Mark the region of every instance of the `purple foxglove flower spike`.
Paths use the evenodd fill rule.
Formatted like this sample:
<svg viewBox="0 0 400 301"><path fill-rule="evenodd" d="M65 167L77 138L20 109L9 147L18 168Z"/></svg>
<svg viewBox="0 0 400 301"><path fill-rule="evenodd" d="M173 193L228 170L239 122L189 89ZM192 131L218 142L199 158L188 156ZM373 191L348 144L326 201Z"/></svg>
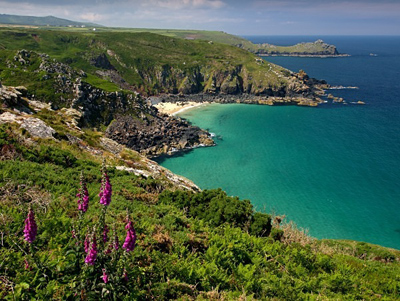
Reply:
<svg viewBox="0 0 400 301"><path fill-rule="evenodd" d="M93 236L91 244L90 249L85 259L85 263L89 265L94 265L94 263L97 257L97 245L96 240L95 233L93 233Z"/></svg>
<svg viewBox="0 0 400 301"><path fill-rule="evenodd" d="M101 278L103 279L104 283L108 283L108 279L109 281L108 276L106 273L106 271L103 267L102 272L103 270L103 274Z"/></svg>
<svg viewBox="0 0 400 301"><path fill-rule="evenodd" d="M28 243L32 243L35 239L37 234L37 225L35 221L35 216L33 211L30 207L29 212L27 217L25 220L25 227L23 233L24 231L24 238Z"/></svg>
<svg viewBox="0 0 400 301"><path fill-rule="evenodd" d="M127 233L125 241L122 248L123 248L128 252L133 251L135 247L136 239L136 234L132 221L129 221L125 228L127 231Z"/></svg>
<svg viewBox="0 0 400 301"><path fill-rule="evenodd" d="M119 240L117 235L115 232L115 235L113 245L115 250L118 250L119 248Z"/></svg>
<svg viewBox="0 0 400 301"><path fill-rule="evenodd" d="M88 253L90 245L89 236L88 234L87 234L84 241L84 249L85 253Z"/></svg>
<svg viewBox="0 0 400 301"><path fill-rule="evenodd" d="M31 270L29 263L25 257L24 261L25 265L24 268L27 270Z"/></svg>
<svg viewBox="0 0 400 301"><path fill-rule="evenodd" d="M104 226L103 235L103 241L104 243L107 242L108 238L108 234L109 230L107 226L107 225Z"/></svg>
<svg viewBox="0 0 400 301"><path fill-rule="evenodd" d="M99 195L100 199L100 204L104 204L102 205L107 206L110 204L111 200L112 191L112 187L108 177L104 162L103 163L102 171L103 171L101 186Z"/></svg>
<svg viewBox="0 0 400 301"><path fill-rule="evenodd" d="M78 210L83 211L81 212L86 212L88 208L89 202L89 196L85 180L83 176L83 172L81 172L80 181L80 187L79 192L77 195L78 199L77 204L78 202Z"/></svg>

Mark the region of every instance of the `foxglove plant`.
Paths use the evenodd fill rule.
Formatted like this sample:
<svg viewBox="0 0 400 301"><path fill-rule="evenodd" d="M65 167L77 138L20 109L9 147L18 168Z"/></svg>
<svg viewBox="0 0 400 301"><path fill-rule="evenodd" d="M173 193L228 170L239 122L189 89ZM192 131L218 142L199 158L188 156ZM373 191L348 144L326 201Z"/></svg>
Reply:
<svg viewBox="0 0 400 301"><path fill-rule="evenodd" d="M30 207L27 218L25 220L24 237L25 241L32 244L35 239L37 234L37 225L35 220L35 216L33 211Z"/></svg>
<svg viewBox="0 0 400 301"><path fill-rule="evenodd" d="M108 283L108 276L105 269L103 268L102 270L103 274L101 278L102 278L105 284Z"/></svg>
<svg viewBox="0 0 400 301"><path fill-rule="evenodd" d="M109 178L107 174L107 171L105 166L105 162L103 162L102 171L102 178L100 191L99 195L100 199L100 204L105 205L103 206L107 206L111 203L112 187Z"/></svg>
<svg viewBox="0 0 400 301"><path fill-rule="evenodd" d="M116 251L119 249L119 241L118 236L117 234L115 225L114 224L113 233L113 246Z"/></svg>
<svg viewBox="0 0 400 301"><path fill-rule="evenodd" d="M108 234L109 230L107 225L105 225L103 231L103 242L106 243L108 239Z"/></svg>
<svg viewBox="0 0 400 301"><path fill-rule="evenodd" d="M122 248L123 248L128 252L133 251L135 247L136 239L136 232L133 226L133 225L132 221L129 221L125 228L127 231L127 233L125 241Z"/></svg>
<svg viewBox="0 0 400 301"><path fill-rule="evenodd" d="M93 231L93 234L91 242L89 251L85 259L85 263L89 265L94 265L94 263L96 260L98 251L97 250L97 245L96 240L95 231Z"/></svg>
<svg viewBox="0 0 400 301"><path fill-rule="evenodd" d="M24 260L25 266L23 267L27 270L31 270L30 265L26 258Z"/></svg>
<svg viewBox="0 0 400 301"><path fill-rule="evenodd" d="M87 211L89 204L89 196L85 180L83 174L83 172L81 172L80 179L80 188L78 194L76 195L78 198L78 202L77 200L78 206L78 210L83 213L84 213Z"/></svg>
<svg viewBox="0 0 400 301"><path fill-rule="evenodd" d="M126 269L124 267L123 278L125 282L128 282L129 279L128 276Z"/></svg>
<svg viewBox="0 0 400 301"><path fill-rule="evenodd" d="M89 252L90 242L89 238L89 234L87 234L84 241L84 249L85 253L88 253Z"/></svg>

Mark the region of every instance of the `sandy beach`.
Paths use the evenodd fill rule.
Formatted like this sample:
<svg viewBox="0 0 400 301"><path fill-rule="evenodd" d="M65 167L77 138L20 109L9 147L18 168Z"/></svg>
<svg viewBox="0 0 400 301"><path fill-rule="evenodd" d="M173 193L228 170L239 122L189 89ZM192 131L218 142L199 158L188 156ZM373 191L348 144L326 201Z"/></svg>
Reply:
<svg viewBox="0 0 400 301"><path fill-rule="evenodd" d="M194 102L190 101L188 102L181 102L173 103L169 102L159 103L156 105L154 105L160 112L165 114L172 115L176 115L183 112L184 111L194 108L209 104L209 102Z"/></svg>

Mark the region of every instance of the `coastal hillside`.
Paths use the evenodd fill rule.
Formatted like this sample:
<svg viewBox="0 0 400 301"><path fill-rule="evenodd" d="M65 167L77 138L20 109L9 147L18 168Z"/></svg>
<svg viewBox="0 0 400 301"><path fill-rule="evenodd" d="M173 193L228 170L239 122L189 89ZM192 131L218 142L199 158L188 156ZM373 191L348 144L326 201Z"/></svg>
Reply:
<svg viewBox="0 0 400 301"><path fill-rule="evenodd" d="M102 26L97 24L84 22L78 22L65 19L59 18L52 16L41 17L33 16L25 16L5 14L0 14L0 24L9 25L17 25L40 26L64 26L69 27L67 26L82 27L93 27L93 26L97 27Z"/></svg>
<svg viewBox="0 0 400 301"><path fill-rule="evenodd" d="M341 56L347 56L347 54L340 54L336 46L328 44L321 40L317 40L314 42L306 42L295 44L297 45L285 46L275 45L266 43L260 44L255 44L245 38L220 31L181 30L149 29L126 29L124 31L137 32L150 32L167 36L191 40L200 40L211 41L224 44L232 45L259 55L264 56L314 56L336 57ZM125 29L103 29L106 30L123 30Z"/></svg>
<svg viewBox="0 0 400 301"><path fill-rule="evenodd" d="M23 88L1 85L0 90L0 227L1 238L0 259L0 298L6 300L41 299L80 299L193 300L324 299L340 299L395 300L399 298L400 251L360 242L313 239L281 217L254 211L250 201L229 196L221 190L201 190L188 180L177 176L136 152L107 138L101 131L92 127L80 128L81 111L71 108L57 109L46 103L32 99Z"/></svg>
<svg viewBox="0 0 400 301"><path fill-rule="evenodd" d="M204 93L209 94L245 94L267 96L295 96L308 97L311 101L316 99L317 82L306 81L294 73L276 65L267 62L247 51L232 46L200 40L185 40L147 33L104 32L78 33L37 30L5 30L0 31L1 42L0 47L3 54L3 61L14 56L16 51L24 49L38 53L44 53L61 62L69 65L73 68L83 70L87 75L85 81L106 90L115 90L115 87L138 92L144 95L156 95L161 93L184 94ZM108 83L100 83L102 78ZM109 82L115 83L113 87Z"/></svg>
<svg viewBox="0 0 400 301"><path fill-rule="evenodd" d="M286 104L314 106L321 102L320 96L324 94L323 88L329 87L325 82L310 78L305 72L295 73L265 61L251 53L233 46L210 42L185 40L148 33L101 32L79 33L62 31L3 29L0 32L0 79L3 85L13 87L24 86L16 92L33 100L49 104L53 110L72 108L80 111L79 126L86 128L96 127L107 133L108 137L148 156L154 156L199 146L209 146L214 144L209 133L178 119L161 114L152 104L148 96L159 96L160 101L184 102L190 100L201 101L258 103L272 105ZM3 103L10 108L18 96L8 95Z"/></svg>
<svg viewBox="0 0 400 301"><path fill-rule="evenodd" d="M255 44L243 37L234 35L221 31L188 30L166 29L134 28L110 28L104 27L99 29L101 32L121 32L140 33L145 32L157 34L170 37L188 40L202 40L210 42L220 43L235 46L240 48L262 56L299 56L322 57L332 57L349 56L339 52L335 45L328 44L321 40L317 40L313 42L304 42L289 46L274 45L266 43L260 44ZM82 31L81 29L67 28L64 30L73 31Z"/></svg>

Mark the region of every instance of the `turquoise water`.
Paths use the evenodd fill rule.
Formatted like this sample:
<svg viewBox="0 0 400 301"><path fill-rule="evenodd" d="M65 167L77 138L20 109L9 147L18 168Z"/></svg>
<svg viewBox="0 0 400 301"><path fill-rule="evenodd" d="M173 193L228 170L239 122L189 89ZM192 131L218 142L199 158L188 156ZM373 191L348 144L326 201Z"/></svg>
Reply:
<svg viewBox="0 0 400 301"><path fill-rule="evenodd" d="M268 60L294 70L303 69L312 76L325 79L333 85L358 86L359 90L330 90L333 95L343 97L349 101L363 100L368 104L364 106L354 105L325 104L315 108L293 107L275 107L237 104L221 105L215 104L185 112L180 116L216 134L217 147L198 149L166 159L161 157L158 161L165 167L192 180L203 189L221 187L231 195L236 195L250 200L258 210L286 215L289 220L295 221L298 226L309 229L310 235L320 238L354 239L400 249L400 134L400 37L325 37L326 41L337 45L342 52L350 53L353 57L332 59L275 57ZM300 37L249 37L255 41L270 41L274 39L284 39L290 44ZM377 57L369 56L372 51Z"/></svg>

